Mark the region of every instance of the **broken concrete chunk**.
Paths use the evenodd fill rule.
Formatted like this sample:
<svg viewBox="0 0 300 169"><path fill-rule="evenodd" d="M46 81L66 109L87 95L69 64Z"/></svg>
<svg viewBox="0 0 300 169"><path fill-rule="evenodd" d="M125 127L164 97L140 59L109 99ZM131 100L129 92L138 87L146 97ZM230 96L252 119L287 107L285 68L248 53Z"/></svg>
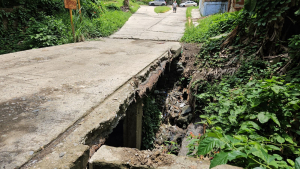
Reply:
<svg viewBox="0 0 300 169"><path fill-rule="evenodd" d="M202 169L208 169L210 165L210 161L187 157L180 157L170 154L165 154L159 151L140 151L136 149L127 148L119 147L112 147L104 145L99 149L89 161L90 166L88 167L91 169L100 169L104 168L108 169L113 168L113 169L146 168L171 169L193 168ZM213 169L239 169L241 168L228 165L223 165Z"/></svg>
<svg viewBox="0 0 300 169"><path fill-rule="evenodd" d="M191 112L192 110L192 108L188 105L184 107L183 107L181 115L185 115Z"/></svg>

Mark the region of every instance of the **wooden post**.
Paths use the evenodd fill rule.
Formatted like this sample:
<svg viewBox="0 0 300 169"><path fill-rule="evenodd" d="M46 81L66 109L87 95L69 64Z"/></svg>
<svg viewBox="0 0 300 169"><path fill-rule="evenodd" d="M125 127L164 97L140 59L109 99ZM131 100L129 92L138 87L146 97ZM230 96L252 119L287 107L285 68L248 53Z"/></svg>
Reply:
<svg viewBox="0 0 300 169"><path fill-rule="evenodd" d="M78 0L78 4L80 17L80 21L82 22L82 18L81 9L80 0Z"/></svg>
<svg viewBox="0 0 300 169"><path fill-rule="evenodd" d="M76 42L75 32L75 28L74 27L72 13L72 9L75 9L76 11L77 7L77 0L64 0L65 8L69 9L70 15L71 25L73 34L74 42Z"/></svg>
<svg viewBox="0 0 300 169"><path fill-rule="evenodd" d="M76 42L75 31L73 21L72 13L72 9L69 9L70 15L71 25L73 34L74 42Z"/></svg>

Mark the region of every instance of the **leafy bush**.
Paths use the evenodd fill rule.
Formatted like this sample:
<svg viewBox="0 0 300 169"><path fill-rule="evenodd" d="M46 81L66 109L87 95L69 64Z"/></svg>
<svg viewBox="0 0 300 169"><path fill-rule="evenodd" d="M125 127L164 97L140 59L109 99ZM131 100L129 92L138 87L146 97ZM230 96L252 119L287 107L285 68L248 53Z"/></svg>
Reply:
<svg viewBox="0 0 300 169"><path fill-rule="evenodd" d="M130 2L130 11L131 13L135 13L139 8L140 6L136 3L134 3Z"/></svg>
<svg viewBox="0 0 300 169"><path fill-rule="evenodd" d="M101 1L97 1L93 2L89 0L86 0L82 1L82 7L81 5L82 11L88 18L96 18L100 17L100 15L106 12L106 8L105 8L103 3Z"/></svg>
<svg viewBox="0 0 300 169"><path fill-rule="evenodd" d="M187 25L184 35L181 40L181 41L186 42L203 42L207 40L211 37L216 36L220 34L228 32L233 30L233 28L237 26L238 23L242 16L240 10L239 12L231 13L217 14L204 18L199 21L199 25L196 27L193 26L189 27Z"/></svg>
<svg viewBox="0 0 300 169"><path fill-rule="evenodd" d="M110 35L122 27L132 14L128 12L126 13L125 13L121 11L109 11L111 12L107 12L100 17L95 19L95 23L98 28L99 32L101 32L101 36L105 37Z"/></svg>
<svg viewBox="0 0 300 169"><path fill-rule="evenodd" d="M113 11L116 10L120 10L120 7L113 3L109 3L111 4L107 4L105 7L109 10Z"/></svg>
<svg viewBox="0 0 300 169"><path fill-rule="evenodd" d="M7 29L4 28L3 24L0 25L0 54L41 47L56 45L73 42L73 37L71 28L69 12L64 7L63 1L59 0L50 0L52 1L38 0L33 2L30 0L12 0L12 1L1 3L5 7L11 7L17 5L22 5L13 9L13 12L6 12L0 9L0 20L3 20L4 17L8 19ZM105 1L105 4L98 0L81 0L81 7L83 20L81 21L78 10L73 10L73 22L75 26L75 33L76 39L83 40L81 37L90 38L94 38L102 36L109 36L123 26L123 25L128 19L139 7L137 3L130 2L130 12L123 12L119 10L122 5L123 0L109 1ZM112 8L118 11L111 11ZM109 9L105 9L107 5Z"/></svg>
<svg viewBox="0 0 300 169"><path fill-rule="evenodd" d="M290 52L288 52L292 55L291 56L295 57L299 57L300 59L300 34L298 35L293 35L293 37L289 39L289 44Z"/></svg>
<svg viewBox="0 0 300 169"><path fill-rule="evenodd" d="M166 6L157 6L159 7L155 7L154 10L156 13L164 13L170 10L171 10L171 8Z"/></svg>
<svg viewBox="0 0 300 169"><path fill-rule="evenodd" d="M30 47L36 48L37 47L44 47L49 46L60 45L68 42L68 39L70 39L70 37L68 37L67 28L62 21L63 20L57 20L53 17L49 16L45 16L41 21L37 21L35 18L31 18L26 33L30 37L24 42Z"/></svg>
<svg viewBox="0 0 300 169"><path fill-rule="evenodd" d="M300 132L299 126L300 94L300 85L297 83L285 83L280 77L273 77L272 79L258 80L253 80L246 84L232 87L225 79L219 83L207 87L207 91L196 96L203 105L201 111L205 113L200 117L206 120L202 122L208 126L207 133L195 142L200 146L196 147L198 155L204 155L209 154L214 157L211 163L211 168L217 165L224 164L230 161L236 165L248 168L260 167L265 168L292 168L293 164L290 162L300 155L300 147L298 143Z"/></svg>

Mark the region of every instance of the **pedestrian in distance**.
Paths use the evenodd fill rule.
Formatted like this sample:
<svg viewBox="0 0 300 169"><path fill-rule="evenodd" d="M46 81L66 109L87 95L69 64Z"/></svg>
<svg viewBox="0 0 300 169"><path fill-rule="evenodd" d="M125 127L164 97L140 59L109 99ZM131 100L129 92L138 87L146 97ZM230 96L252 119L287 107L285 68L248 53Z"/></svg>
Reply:
<svg viewBox="0 0 300 169"><path fill-rule="evenodd" d="M177 4L175 0L172 5L173 9L173 13L176 13Z"/></svg>

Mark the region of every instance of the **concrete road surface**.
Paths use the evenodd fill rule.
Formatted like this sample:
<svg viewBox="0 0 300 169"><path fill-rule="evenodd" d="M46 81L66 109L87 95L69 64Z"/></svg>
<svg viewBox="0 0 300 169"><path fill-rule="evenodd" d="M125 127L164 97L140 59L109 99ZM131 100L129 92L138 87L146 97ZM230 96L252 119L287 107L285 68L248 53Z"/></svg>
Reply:
<svg viewBox="0 0 300 169"><path fill-rule="evenodd" d="M145 39L154 40L175 41L179 41L183 35L185 29L186 17L186 8L177 8L177 12L175 13L171 10L165 13L160 13L158 14L154 12L155 6L142 6L136 13L132 15L123 27L117 32L109 37L114 38Z"/></svg>
<svg viewBox="0 0 300 169"><path fill-rule="evenodd" d="M101 104L101 102L123 85L130 79L171 48L175 50L180 50L180 44L177 42L162 42L142 40L124 40L107 38L99 41L77 43L25 51L2 55L0 55L0 160L0 169L8 169L17 168L34 156L36 152L43 150L46 145L56 138L79 119L84 116L90 113ZM143 6L133 15L122 29L110 37L117 38L131 38L176 41L180 39L184 31L185 17L185 8L179 8L177 13L168 12L164 14L158 14L154 13L154 7ZM106 118L109 112L100 115Z"/></svg>
<svg viewBox="0 0 300 169"><path fill-rule="evenodd" d="M78 119L90 112L96 107L108 96L156 59L175 45L178 50L180 46L178 42L166 42L162 43L157 41L102 39L104 40L63 45L8 54L0 55L0 155L0 169L11 169L21 165L33 156L35 152L42 148L64 131Z"/></svg>

